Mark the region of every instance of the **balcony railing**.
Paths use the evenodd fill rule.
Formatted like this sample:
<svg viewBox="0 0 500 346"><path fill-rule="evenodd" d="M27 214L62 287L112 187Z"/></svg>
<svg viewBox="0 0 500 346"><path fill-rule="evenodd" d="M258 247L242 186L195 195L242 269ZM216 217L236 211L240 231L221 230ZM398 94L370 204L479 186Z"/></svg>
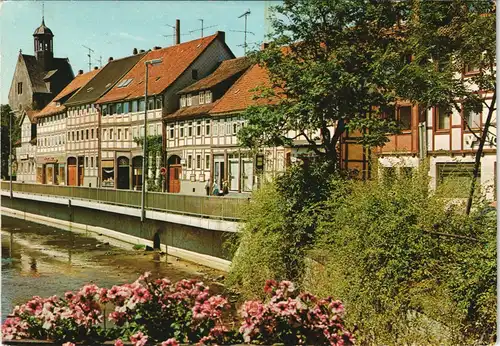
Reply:
<svg viewBox="0 0 500 346"><path fill-rule="evenodd" d="M249 202L249 198L220 197L216 196L197 196L168 193L147 192L145 206L146 210L153 210L215 219L236 220L240 219L240 212ZM95 188L67 186L32 184L13 182L13 192L18 192L36 195L55 196L81 200L94 201L102 203L131 207L140 208L141 204L141 191L117 190L102 188ZM9 182L1 181L1 189L5 191L9 191Z"/></svg>

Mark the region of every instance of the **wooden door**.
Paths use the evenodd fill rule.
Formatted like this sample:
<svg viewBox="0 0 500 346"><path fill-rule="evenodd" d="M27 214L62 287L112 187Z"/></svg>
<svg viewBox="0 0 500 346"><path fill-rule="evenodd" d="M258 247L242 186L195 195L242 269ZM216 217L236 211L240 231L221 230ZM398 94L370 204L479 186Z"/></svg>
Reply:
<svg viewBox="0 0 500 346"><path fill-rule="evenodd" d="M173 166L169 166L169 192L174 193L179 193L180 191L180 181L181 169L182 169L180 165L171 165Z"/></svg>
<svg viewBox="0 0 500 346"><path fill-rule="evenodd" d="M243 191L251 191L253 187L253 161L249 161L245 160L244 162L243 160Z"/></svg>
<svg viewBox="0 0 500 346"><path fill-rule="evenodd" d="M76 165L68 165L68 185L71 186L76 186Z"/></svg>

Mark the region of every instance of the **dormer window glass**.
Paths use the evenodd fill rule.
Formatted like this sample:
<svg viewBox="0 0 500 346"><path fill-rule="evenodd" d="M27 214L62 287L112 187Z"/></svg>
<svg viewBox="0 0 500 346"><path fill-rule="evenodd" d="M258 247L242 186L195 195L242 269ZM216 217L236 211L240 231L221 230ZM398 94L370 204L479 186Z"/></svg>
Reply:
<svg viewBox="0 0 500 346"><path fill-rule="evenodd" d="M158 109L161 109L162 107L162 96L160 95L156 97L156 107L154 108Z"/></svg>
<svg viewBox="0 0 500 346"><path fill-rule="evenodd" d="M135 100L133 101L132 102L132 110L130 111L134 112L137 112L138 110L138 102L139 101Z"/></svg>
<svg viewBox="0 0 500 346"><path fill-rule="evenodd" d="M187 106L191 106L192 104L191 94L188 94L187 97Z"/></svg>
<svg viewBox="0 0 500 346"><path fill-rule="evenodd" d="M203 91L199 93L199 104L204 104L205 102L205 94Z"/></svg>
<svg viewBox="0 0 500 346"><path fill-rule="evenodd" d="M182 95L180 99L180 106L181 108L186 106L186 95Z"/></svg>
<svg viewBox="0 0 500 346"><path fill-rule="evenodd" d="M205 90L205 103L207 104L212 102L212 95L211 91L207 90L206 92Z"/></svg>

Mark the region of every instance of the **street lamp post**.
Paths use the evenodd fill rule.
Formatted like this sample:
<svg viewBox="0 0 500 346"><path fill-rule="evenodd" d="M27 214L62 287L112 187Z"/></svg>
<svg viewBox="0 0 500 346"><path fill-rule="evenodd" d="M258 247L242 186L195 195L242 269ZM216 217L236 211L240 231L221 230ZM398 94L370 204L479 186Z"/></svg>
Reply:
<svg viewBox="0 0 500 346"><path fill-rule="evenodd" d="M10 185L10 199L14 198L13 197L12 182L12 114L8 113L9 119L9 175Z"/></svg>
<svg viewBox="0 0 500 346"><path fill-rule="evenodd" d="M144 116L144 126L143 149L142 177L141 200L141 222L145 221L145 206L146 188L145 190L146 184L146 166L147 144L147 118L148 104L147 100L148 94L148 69L149 65L156 65L161 63L163 59L154 59L145 61L145 92L144 101L145 105Z"/></svg>

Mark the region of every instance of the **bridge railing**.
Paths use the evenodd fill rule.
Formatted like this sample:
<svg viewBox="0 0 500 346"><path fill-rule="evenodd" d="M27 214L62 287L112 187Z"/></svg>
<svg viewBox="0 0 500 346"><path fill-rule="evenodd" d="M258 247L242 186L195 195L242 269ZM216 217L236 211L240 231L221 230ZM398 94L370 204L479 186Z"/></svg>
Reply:
<svg viewBox="0 0 500 346"><path fill-rule="evenodd" d="M236 220L240 218L240 212L243 207L249 203L249 198L241 198L229 197L184 195L171 193L147 192L146 196L145 207L148 210L162 211L195 216L231 220ZM31 194L53 196L65 197L73 199L86 200L116 205L141 208L141 191L105 189L107 188L96 188L52 185L32 184L13 182L13 191ZM9 191L9 182L1 181L1 189Z"/></svg>

